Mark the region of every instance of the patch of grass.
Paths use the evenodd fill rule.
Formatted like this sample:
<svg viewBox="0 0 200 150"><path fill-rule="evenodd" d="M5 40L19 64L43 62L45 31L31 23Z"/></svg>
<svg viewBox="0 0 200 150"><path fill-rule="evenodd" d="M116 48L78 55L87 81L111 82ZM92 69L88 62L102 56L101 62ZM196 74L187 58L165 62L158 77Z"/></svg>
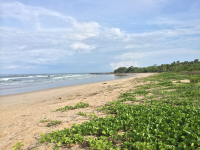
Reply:
<svg viewBox="0 0 200 150"><path fill-rule="evenodd" d="M190 83L200 83L200 75L190 75L189 80L190 78Z"/></svg>
<svg viewBox="0 0 200 150"><path fill-rule="evenodd" d="M88 103L80 102L76 104L74 108L75 109L88 107L90 105Z"/></svg>
<svg viewBox="0 0 200 150"><path fill-rule="evenodd" d="M20 141L18 141L15 145L13 149L11 150L17 150L21 148L21 147L25 145Z"/></svg>
<svg viewBox="0 0 200 150"><path fill-rule="evenodd" d="M149 89L153 88L153 85L152 84L148 84L148 85L143 86L143 89Z"/></svg>
<svg viewBox="0 0 200 150"><path fill-rule="evenodd" d="M90 105L88 103L80 102L78 103L73 107L74 106L64 106L66 107L56 109L55 111L62 111L71 110L75 109L88 107Z"/></svg>
<svg viewBox="0 0 200 150"><path fill-rule="evenodd" d="M94 114L96 113L93 112L91 113L90 114L90 118L93 119L99 118Z"/></svg>
<svg viewBox="0 0 200 150"><path fill-rule="evenodd" d="M39 121L43 123L44 122L49 122L51 120L49 119L43 119Z"/></svg>
<svg viewBox="0 0 200 150"><path fill-rule="evenodd" d="M48 127L53 126L59 124L63 123L59 120L52 121L52 120L45 126Z"/></svg>
<svg viewBox="0 0 200 150"><path fill-rule="evenodd" d="M99 93L94 92L96 93L91 93L91 95L95 95Z"/></svg>
<svg viewBox="0 0 200 150"><path fill-rule="evenodd" d="M158 83L158 85L167 86L172 86L173 82L172 84L172 81L166 81Z"/></svg>
<svg viewBox="0 0 200 150"><path fill-rule="evenodd" d="M148 91L142 90L135 90L135 92L134 93L138 95L146 95L151 92Z"/></svg>
<svg viewBox="0 0 200 150"><path fill-rule="evenodd" d="M48 127L55 125L63 123L59 120L55 120L55 121L48 119L43 119L41 120L40 121L40 122L45 123L46 122L50 122L45 126Z"/></svg>
<svg viewBox="0 0 200 150"><path fill-rule="evenodd" d="M74 109L74 107L72 106L64 106L66 107L56 109L55 111L65 111Z"/></svg>
<svg viewBox="0 0 200 150"><path fill-rule="evenodd" d="M78 115L81 115L87 117L89 115L86 113L84 113L80 111L79 110Z"/></svg>

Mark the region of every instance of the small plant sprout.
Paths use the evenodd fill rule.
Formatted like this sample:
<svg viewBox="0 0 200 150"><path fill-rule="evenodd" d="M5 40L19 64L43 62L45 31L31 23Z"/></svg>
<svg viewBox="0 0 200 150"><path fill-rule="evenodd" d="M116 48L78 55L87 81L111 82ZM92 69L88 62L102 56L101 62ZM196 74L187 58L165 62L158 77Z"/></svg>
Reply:
<svg viewBox="0 0 200 150"><path fill-rule="evenodd" d="M50 122L45 126L48 127L55 125L63 123L59 120L55 120L55 121L48 119L44 120L46 119L43 119L39 121L43 123L46 122Z"/></svg>
<svg viewBox="0 0 200 150"><path fill-rule="evenodd" d="M25 145L20 141L18 141L15 145L13 149L11 150L18 150L23 146Z"/></svg>
<svg viewBox="0 0 200 150"><path fill-rule="evenodd" d="M63 123L59 120L52 121L52 120L45 126L48 127L59 124Z"/></svg>
<svg viewBox="0 0 200 150"><path fill-rule="evenodd" d="M77 103L74 107L72 106L66 106L63 108L59 108L54 111L62 111L71 110L75 109L88 107L90 105L88 103L81 102Z"/></svg>
<svg viewBox="0 0 200 150"><path fill-rule="evenodd" d="M44 120L46 119L43 119L39 121L43 123L44 122L49 122L51 120L48 119Z"/></svg>
<svg viewBox="0 0 200 150"><path fill-rule="evenodd" d="M81 115L87 117L89 115L86 113L84 113L80 111L79 110L78 115Z"/></svg>

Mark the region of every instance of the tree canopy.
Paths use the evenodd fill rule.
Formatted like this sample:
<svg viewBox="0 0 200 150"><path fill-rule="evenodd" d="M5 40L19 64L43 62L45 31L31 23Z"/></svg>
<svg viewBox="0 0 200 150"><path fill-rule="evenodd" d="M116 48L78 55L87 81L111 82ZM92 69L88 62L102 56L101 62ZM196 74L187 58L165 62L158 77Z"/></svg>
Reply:
<svg viewBox="0 0 200 150"><path fill-rule="evenodd" d="M170 64L162 64L159 66L158 67L155 63L153 66L143 67L135 67L131 66L127 68L125 67L119 67L118 69L114 70L114 73L137 73L154 72L173 72L190 71L200 71L200 63L199 59L195 59L195 60L190 62L186 61L182 62L178 61L175 62L175 61Z"/></svg>

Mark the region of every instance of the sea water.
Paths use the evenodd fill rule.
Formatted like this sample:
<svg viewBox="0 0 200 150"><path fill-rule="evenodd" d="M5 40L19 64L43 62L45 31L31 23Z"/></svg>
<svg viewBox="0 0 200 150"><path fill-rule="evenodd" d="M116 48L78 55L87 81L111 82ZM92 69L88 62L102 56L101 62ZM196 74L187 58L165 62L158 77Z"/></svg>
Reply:
<svg viewBox="0 0 200 150"><path fill-rule="evenodd" d="M28 74L8 75L0 75L0 95L4 95L20 93L33 91L51 88L60 87L64 86L82 84L96 82L112 80L130 77L127 75L105 74L74 74L70 73L72 74Z"/></svg>

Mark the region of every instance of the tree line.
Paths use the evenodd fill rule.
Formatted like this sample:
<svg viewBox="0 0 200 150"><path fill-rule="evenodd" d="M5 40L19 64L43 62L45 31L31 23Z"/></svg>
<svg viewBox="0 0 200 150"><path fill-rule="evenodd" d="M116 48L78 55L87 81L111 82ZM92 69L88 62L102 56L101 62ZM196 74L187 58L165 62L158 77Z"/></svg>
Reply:
<svg viewBox="0 0 200 150"><path fill-rule="evenodd" d="M114 70L114 73L137 73L154 72L173 72L190 71L200 71L200 63L199 59L195 59L194 61L189 61L191 62L185 61L183 62L177 61L170 64L162 64L159 66L156 65L156 64L152 66L144 67L135 67L131 66L127 68L125 67L119 67L118 69Z"/></svg>

